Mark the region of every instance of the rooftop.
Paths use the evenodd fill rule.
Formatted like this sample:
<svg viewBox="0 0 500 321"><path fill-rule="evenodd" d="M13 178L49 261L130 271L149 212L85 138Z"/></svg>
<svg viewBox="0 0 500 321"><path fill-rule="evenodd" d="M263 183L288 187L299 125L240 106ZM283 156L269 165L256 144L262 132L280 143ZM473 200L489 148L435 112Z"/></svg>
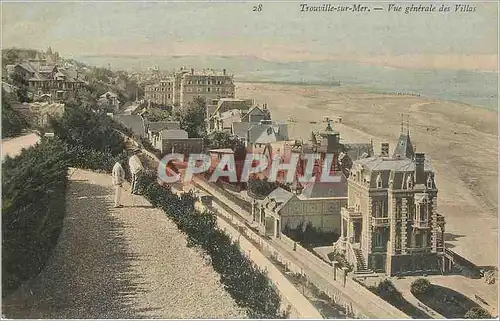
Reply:
<svg viewBox="0 0 500 321"><path fill-rule="evenodd" d="M161 136L161 138L166 139L188 139L188 135L187 131L178 129L164 129L159 132Z"/></svg>
<svg viewBox="0 0 500 321"><path fill-rule="evenodd" d="M411 171L415 171L415 163L413 159L405 158L397 158L387 157L374 156L366 158L356 160L353 164L353 168L360 165L372 171L388 171L386 170L404 172ZM433 171L430 161L426 158L424 161L424 171Z"/></svg>
<svg viewBox="0 0 500 321"><path fill-rule="evenodd" d="M318 198L339 197L347 197L347 191L348 189L347 180L344 174L340 172L331 175L332 182L323 182L319 181L319 177L315 177L308 183L303 184L304 188L299 198L310 199Z"/></svg>

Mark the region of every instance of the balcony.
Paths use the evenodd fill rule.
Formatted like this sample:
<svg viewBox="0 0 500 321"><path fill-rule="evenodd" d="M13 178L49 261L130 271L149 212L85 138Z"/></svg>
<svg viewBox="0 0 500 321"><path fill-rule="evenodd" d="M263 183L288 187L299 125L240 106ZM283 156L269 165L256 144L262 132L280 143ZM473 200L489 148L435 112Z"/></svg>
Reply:
<svg viewBox="0 0 500 321"><path fill-rule="evenodd" d="M411 248L406 248L406 250L408 254L415 253L427 253L431 252L431 247L409 247Z"/></svg>
<svg viewBox="0 0 500 321"><path fill-rule="evenodd" d="M346 218L353 219L361 219L362 217L362 213L358 210L357 210L353 207L348 207L346 208L341 208L341 215Z"/></svg>
<svg viewBox="0 0 500 321"><path fill-rule="evenodd" d="M428 221L416 220L414 220L413 223L413 227L419 229L426 229L430 228L430 225Z"/></svg>
<svg viewBox="0 0 500 321"><path fill-rule="evenodd" d="M372 217L372 226L375 227L385 227L389 226L390 220L389 222L389 217Z"/></svg>

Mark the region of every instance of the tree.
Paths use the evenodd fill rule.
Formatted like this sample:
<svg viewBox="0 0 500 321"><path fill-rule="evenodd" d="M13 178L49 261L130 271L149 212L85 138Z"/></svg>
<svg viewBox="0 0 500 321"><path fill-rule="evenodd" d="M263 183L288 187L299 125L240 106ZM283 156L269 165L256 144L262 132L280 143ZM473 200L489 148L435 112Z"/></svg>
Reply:
<svg viewBox="0 0 500 321"><path fill-rule="evenodd" d="M12 84L18 88L16 92L17 96L17 100L22 103L27 102L31 102L31 100L29 96L29 86L28 82L20 73L16 72L15 72L10 76Z"/></svg>
<svg viewBox="0 0 500 321"><path fill-rule="evenodd" d="M163 121L167 121L171 119L171 113L165 108L166 109L160 108L148 108L145 114L144 115L147 119L149 121L154 122Z"/></svg>
<svg viewBox="0 0 500 321"><path fill-rule="evenodd" d="M212 149L226 148L230 148L234 151L239 148L244 147L244 145L238 137L230 134L226 132L214 131L209 134L205 135L204 139L205 141L205 145Z"/></svg>
<svg viewBox="0 0 500 321"><path fill-rule="evenodd" d="M124 143L122 137L113 128L112 120L105 115L99 114L91 110L75 106L72 108L66 108L63 117L58 120L52 119L50 122L56 136L60 138L71 147L84 148L91 149L103 152L108 152L114 155L120 154L124 148Z"/></svg>
<svg viewBox="0 0 500 321"><path fill-rule="evenodd" d="M431 289L432 285L427 279L423 278L419 278L411 283L411 293L417 295L426 293Z"/></svg>
<svg viewBox="0 0 500 321"><path fill-rule="evenodd" d="M12 107L6 98L6 92L2 91L2 137L10 137L18 135L22 132L22 130L28 127L28 123L24 116L17 111L12 108Z"/></svg>
<svg viewBox="0 0 500 321"><path fill-rule="evenodd" d="M473 307L465 314L464 318L467 319L492 319L492 317L490 313L488 311L481 307Z"/></svg>
<svg viewBox="0 0 500 321"><path fill-rule="evenodd" d="M188 132L189 137L196 138L201 138L204 134L206 130L205 117L206 119L206 103L203 99L198 97L188 104L186 108L181 110L175 117L180 121L180 128Z"/></svg>

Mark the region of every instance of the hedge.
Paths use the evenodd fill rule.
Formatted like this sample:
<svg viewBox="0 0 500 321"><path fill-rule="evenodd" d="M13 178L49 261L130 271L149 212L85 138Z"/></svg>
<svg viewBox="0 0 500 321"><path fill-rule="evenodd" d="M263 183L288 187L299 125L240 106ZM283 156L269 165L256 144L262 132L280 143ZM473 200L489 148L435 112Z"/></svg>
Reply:
<svg viewBox="0 0 500 321"><path fill-rule="evenodd" d="M67 183L67 173L68 167L67 156L63 145L59 140L52 138L43 138L38 144L22 151L20 155L14 158L6 157L2 169L3 178L2 185L2 297L19 287L23 282L38 274L45 265L56 243L62 227L65 214L65 198Z"/></svg>
<svg viewBox="0 0 500 321"><path fill-rule="evenodd" d="M465 314L464 319L493 319L492 315L485 309L481 307L473 307Z"/></svg>
<svg viewBox="0 0 500 321"><path fill-rule="evenodd" d="M110 172L116 162L127 158L124 141L122 137L115 129L117 123L104 114L100 114L90 109L78 106L74 106L70 109L66 109L62 119L51 119L50 123L55 135L64 143L67 154L69 158L69 166L85 169Z"/></svg>
<svg viewBox="0 0 500 321"><path fill-rule="evenodd" d="M180 197L173 193L170 188L158 184L156 178L153 174L148 174L141 177L139 183L142 194L156 207L161 207L169 218L173 220L179 229L187 234L189 246L197 246L210 256L212 265L215 271L219 273L221 282L230 295L234 298L237 304L246 309L247 315L251 318L281 318L280 309L280 298L275 288L265 274L242 253L238 245L231 241L230 237L217 228L216 218L213 212L200 212L194 209L195 197L189 193L184 193Z"/></svg>
<svg viewBox="0 0 500 321"><path fill-rule="evenodd" d="M429 280L428 280L424 278L419 278L414 281L411 284L410 292L415 295L424 294L428 292L431 289L432 285Z"/></svg>

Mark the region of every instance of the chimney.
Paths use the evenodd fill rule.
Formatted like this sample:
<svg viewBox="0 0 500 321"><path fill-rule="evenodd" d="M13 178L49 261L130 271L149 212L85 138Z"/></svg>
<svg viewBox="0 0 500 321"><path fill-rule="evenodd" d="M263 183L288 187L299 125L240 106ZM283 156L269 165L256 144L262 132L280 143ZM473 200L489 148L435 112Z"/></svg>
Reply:
<svg viewBox="0 0 500 321"><path fill-rule="evenodd" d="M194 75L194 68L191 68L191 75Z"/></svg>
<svg viewBox="0 0 500 321"><path fill-rule="evenodd" d="M223 69L223 75L226 75L226 69Z"/></svg>
<svg viewBox="0 0 500 321"><path fill-rule="evenodd" d="M386 157L390 156L389 155L389 143L382 143L381 146L381 156Z"/></svg>
<svg viewBox="0 0 500 321"><path fill-rule="evenodd" d="M425 178L425 171L424 167L425 155L424 153L416 153L415 156L415 184L424 184L426 183Z"/></svg>

